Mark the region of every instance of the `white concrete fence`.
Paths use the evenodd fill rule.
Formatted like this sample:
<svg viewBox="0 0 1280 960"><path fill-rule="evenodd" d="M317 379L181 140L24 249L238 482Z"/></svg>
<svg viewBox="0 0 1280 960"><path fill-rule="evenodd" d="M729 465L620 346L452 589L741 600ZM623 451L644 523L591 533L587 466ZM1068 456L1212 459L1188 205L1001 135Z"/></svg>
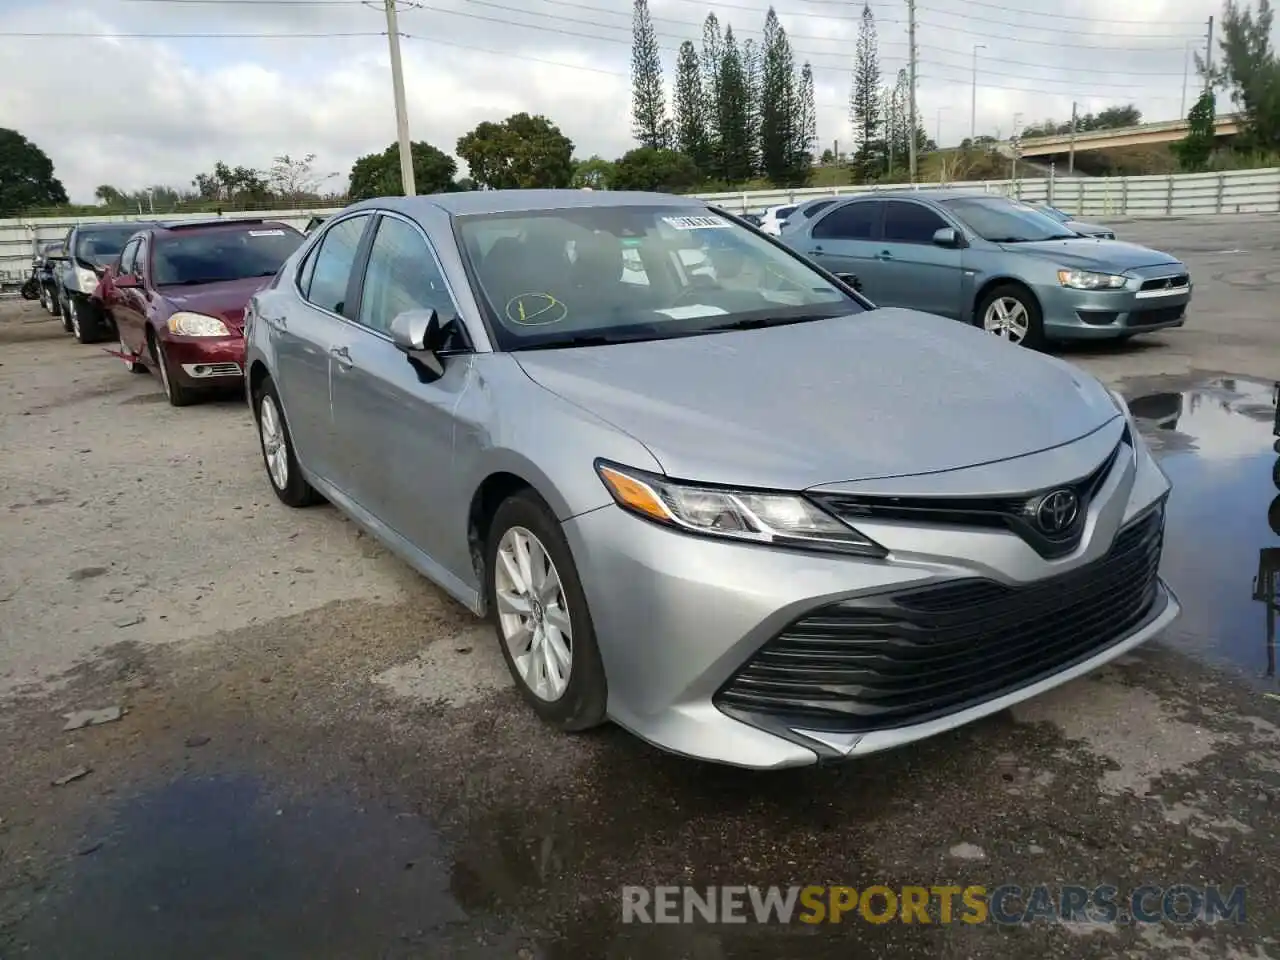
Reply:
<svg viewBox="0 0 1280 960"><path fill-rule="evenodd" d="M732 212L760 212L769 207L817 197L898 190L962 189L1013 196L1029 202L1047 202L1082 219L1105 221L1109 217L1175 217L1214 214L1280 213L1280 167L1220 173L1098 178L1001 180L865 186L706 194L697 195ZM211 213L17 219L0 219L0 285L12 291L28 275L33 254L40 244L61 239L75 223L114 222L154 219L165 221L212 219ZM312 216L334 213L334 209L295 210L228 213L225 218L256 217L287 222L302 229Z"/></svg>

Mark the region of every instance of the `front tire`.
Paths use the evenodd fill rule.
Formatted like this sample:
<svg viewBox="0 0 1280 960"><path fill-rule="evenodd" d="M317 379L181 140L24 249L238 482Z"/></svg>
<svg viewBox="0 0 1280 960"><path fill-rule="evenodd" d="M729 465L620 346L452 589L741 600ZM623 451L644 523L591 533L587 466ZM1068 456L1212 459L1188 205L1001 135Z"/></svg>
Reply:
<svg viewBox="0 0 1280 960"><path fill-rule="evenodd" d="M976 314L977 324L987 332L1015 344L1037 350L1045 348L1046 340L1043 327L1043 318L1039 304L1027 289L1017 284L1000 284L986 294L979 305Z"/></svg>
<svg viewBox="0 0 1280 960"><path fill-rule="evenodd" d="M120 352L127 358L123 361L130 372L137 374L147 373L148 369L144 362L134 359L126 359L132 355L132 351L127 346L122 335L119 338Z"/></svg>
<svg viewBox="0 0 1280 960"><path fill-rule="evenodd" d="M565 731L582 731L599 725L606 720L607 684L586 599L567 541L558 521L542 500L527 490L510 497L499 506L493 518L486 547L486 578L487 600L503 656L523 698L543 720Z"/></svg>
<svg viewBox="0 0 1280 960"><path fill-rule="evenodd" d="M177 381L165 351L163 341L158 337L153 337L151 343L153 354L153 358L159 371L165 395L173 407L183 407L191 405L200 399L200 394L194 390Z"/></svg>
<svg viewBox="0 0 1280 960"><path fill-rule="evenodd" d="M58 293L58 303L59 307L58 314L61 318L64 331L68 333L74 333L71 316L70 297L64 290Z"/></svg>
<svg viewBox="0 0 1280 960"><path fill-rule="evenodd" d="M277 392L271 380L267 379L254 391L254 408L264 465L273 490L281 501L290 507L303 508L319 502L321 498L317 492L307 481L300 470L292 444L292 439Z"/></svg>

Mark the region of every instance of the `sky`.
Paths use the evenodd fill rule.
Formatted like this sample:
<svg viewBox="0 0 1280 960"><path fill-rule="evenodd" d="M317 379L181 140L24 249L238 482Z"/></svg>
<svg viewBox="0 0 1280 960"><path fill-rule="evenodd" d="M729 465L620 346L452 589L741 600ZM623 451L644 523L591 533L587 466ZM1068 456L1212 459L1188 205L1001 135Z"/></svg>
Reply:
<svg viewBox="0 0 1280 960"><path fill-rule="evenodd" d="M45 150L74 202L90 202L99 183L130 191L158 183L182 188L217 161L265 169L275 156L316 154L315 169L340 191L356 157L385 149L396 137L386 20L380 0L0 0L0 127L14 128ZM1203 53L1207 18L1220 15L1220 0L1080 0L1067 6L1038 0L917 0L918 112L928 134L948 146L969 135L976 92L975 132L1004 138L1027 124L1069 119L1074 100L1082 113L1134 102L1149 120L1175 119L1195 97L1194 65L1185 102L1184 79L1193 49ZM411 136L453 153L458 138L483 120L498 121L519 111L546 114L574 142L576 156L616 157L632 147L629 80L632 0L402 0L398 14ZM774 5L800 63L808 59L815 70L819 147L851 143L848 103L860 4L854 0L778 0ZM649 0L669 81L680 40L700 41L702 19L712 11L742 40L761 37L767 0ZM887 85L908 60L907 0L875 0L881 70Z"/></svg>

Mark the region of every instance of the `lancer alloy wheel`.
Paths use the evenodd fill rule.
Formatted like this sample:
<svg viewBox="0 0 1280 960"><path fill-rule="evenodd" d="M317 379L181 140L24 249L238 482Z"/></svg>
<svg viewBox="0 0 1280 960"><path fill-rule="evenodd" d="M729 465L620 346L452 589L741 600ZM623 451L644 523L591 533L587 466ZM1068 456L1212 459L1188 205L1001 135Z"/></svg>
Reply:
<svg viewBox="0 0 1280 960"><path fill-rule="evenodd" d="M985 331L1009 342L1038 350L1045 343L1042 318L1038 303L1026 289L1014 284L1003 284L991 290L978 306L977 315Z"/></svg>
<svg viewBox="0 0 1280 960"><path fill-rule="evenodd" d="M501 631L519 678L534 695L545 701L560 700L568 686L573 664L573 632L558 570L540 540L526 528L513 526L504 533L498 545L495 571L497 611Z"/></svg>

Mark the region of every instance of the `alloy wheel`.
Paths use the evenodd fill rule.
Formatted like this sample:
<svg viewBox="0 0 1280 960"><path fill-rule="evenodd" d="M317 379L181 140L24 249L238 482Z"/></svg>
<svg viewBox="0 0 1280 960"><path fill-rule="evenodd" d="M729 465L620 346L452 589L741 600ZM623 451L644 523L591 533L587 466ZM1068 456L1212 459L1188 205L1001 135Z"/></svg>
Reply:
<svg viewBox="0 0 1280 960"><path fill-rule="evenodd" d="M269 475L272 482L278 490L285 490L289 481L288 451L281 419L273 399L269 396L262 396L259 413L260 436Z"/></svg>
<svg viewBox="0 0 1280 960"><path fill-rule="evenodd" d="M72 331L78 341L81 336L80 315L79 311L74 301L68 298L65 309L69 311Z"/></svg>
<svg viewBox="0 0 1280 960"><path fill-rule="evenodd" d="M1021 301L1013 297L998 297L989 304L984 314L983 321L984 331L1014 343L1022 343L1027 336L1030 326L1030 317L1026 307Z"/></svg>
<svg viewBox="0 0 1280 960"><path fill-rule="evenodd" d="M569 683L573 660L572 625L559 573L547 550L538 537L525 527L512 526L503 535L498 544L494 574L496 604L500 630L521 681L538 698L549 702L561 699Z"/></svg>

